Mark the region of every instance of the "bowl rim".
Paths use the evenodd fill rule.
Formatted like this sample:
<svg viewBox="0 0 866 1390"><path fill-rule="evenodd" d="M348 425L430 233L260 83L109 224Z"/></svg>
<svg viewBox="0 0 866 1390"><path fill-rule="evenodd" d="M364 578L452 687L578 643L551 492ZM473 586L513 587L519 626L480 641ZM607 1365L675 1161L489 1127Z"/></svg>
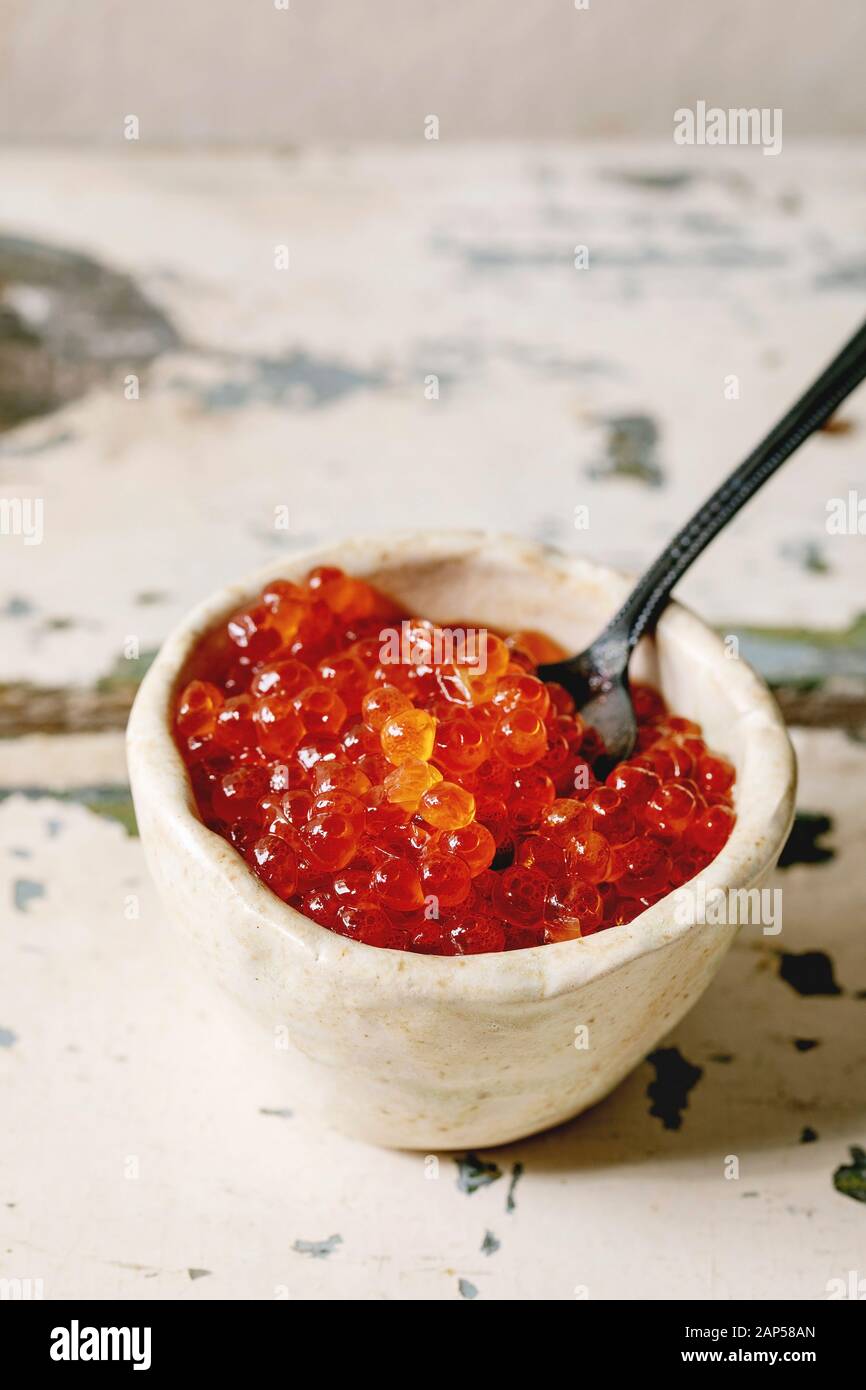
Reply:
<svg viewBox="0 0 866 1390"><path fill-rule="evenodd" d="M274 933L311 964L337 972L347 987L370 985L385 1002L390 992L478 1003L541 999L572 991L700 928L689 920L671 921L670 894L626 924L577 940L500 953L452 957L431 956L370 946L341 937L281 901L249 869L233 846L199 820L185 764L175 743L168 714L181 670L201 635L277 576L294 577L319 564L336 563L359 577L399 558L464 559L481 550L513 566L539 566L569 582L594 579L624 594L631 581L622 572L551 547L495 533L460 530L371 535L287 553L241 579L216 590L190 610L168 635L139 687L128 722L127 752L132 789L140 823L159 822L173 853L192 854L204 880L243 917ZM796 758L779 709L764 681L741 659L728 661L722 639L690 610L673 601L658 623L659 638L688 641L705 662L725 661L725 686L743 720L748 778L738 783L742 798L733 830L720 855L689 884L724 889L752 887L777 860L793 821L796 784ZM146 850L149 829L141 831Z"/></svg>

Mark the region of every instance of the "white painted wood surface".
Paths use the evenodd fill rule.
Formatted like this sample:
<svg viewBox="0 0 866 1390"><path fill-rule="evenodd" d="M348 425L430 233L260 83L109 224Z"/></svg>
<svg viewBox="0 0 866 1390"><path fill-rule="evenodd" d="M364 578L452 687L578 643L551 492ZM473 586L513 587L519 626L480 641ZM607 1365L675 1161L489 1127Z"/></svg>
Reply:
<svg viewBox="0 0 866 1390"><path fill-rule="evenodd" d="M3 488L27 485L46 500L44 544L0 543L0 625L4 680L87 687L121 663L126 638L152 649L187 605L217 584L319 537L428 522L509 529L637 568L754 440L861 319L866 301L866 165L862 148L821 147L765 161L753 150L674 162L668 146L578 150L512 147L247 158L1 154L2 231L77 249L134 275L187 343L142 374L140 400L124 399L122 363L89 395L0 436ZM43 1279L45 1297L460 1298L460 1278L491 1299L684 1297L824 1298L828 1280L863 1271L862 1206L834 1190L832 1173L865 1138L863 1081L863 747L836 731L798 733L803 810L831 815L832 861L783 869L784 932L776 939L746 927L714 986L669 1042L702 1073L675 1133L649 1114L653 1066L645 1064L600 1108L561 1130L488 1155L504 1176L471 1195L458 1190L455 1158L440 1154L437 1179L419 1156L376 1151L318 1129L278 1089L260 1044L174 957L135 837L82 804L82 789L124 787L121 735L111 732L15 740L0 746L1 869L0 1066L5 1139L0 1149L0 1277ZM863 397L844 409L851 432L820 437L775 480L683 585L684 597L719 623L844 628L862 607L863 537L827 535L826 500L863 484ZM615 417L645 417L658 432L652 452L666 485L607 477ZM780 952L827 951L841 995L805 998L779 976ZM590 271L572 269L577 243L590 246ZM274 271L274 245L289 245L290 270ZM514 1163L525 1165L508 1212L505 1199ZM341 1236L327 1255L294 1246ZM275 507L289 505L290 530L274 529ZM573 529L577 505L589 506L590 530ZM740 400L725 399L725 377L740 376ZM439 400L424 399L427 375L439 375ZM502 1243L492 1255L480 1253L487 1229ZM739 1158L739 1180L723 1176L729 1155ZM827 571L803 562L811 545Z"/></svg>

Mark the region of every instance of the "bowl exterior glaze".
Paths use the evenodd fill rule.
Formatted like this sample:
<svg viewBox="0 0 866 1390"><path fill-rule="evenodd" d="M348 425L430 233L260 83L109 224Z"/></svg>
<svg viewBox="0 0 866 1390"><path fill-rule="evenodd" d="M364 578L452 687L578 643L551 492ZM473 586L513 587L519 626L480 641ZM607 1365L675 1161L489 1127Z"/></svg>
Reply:
<svg viewBox="0 0 866 1390"><path fill-rule="evenodd" d="M208 599L168 638L141 686L128 726L128 756L137 817L148 864L171 916L205 969L253 1015L284 1059L286 1100L301 1100L342 1131L385 1146L427 1149L482 1147L513 1140L570 1118L607 1095L679 1020L708 986L738 928L690 922L679 898L665 898L630 924L577 941L484 957L437 958L367 947L330 933L281 902L253 876L229 844L202 825L171 732L171 706L201 634L277 575L301 578L313 564L337 564L382 586L412 610L440 620L507 630L540 627L575 651L587 643L629 589L625 576L526 543L472 533L431 534L353 541L293 556ZM655 640L636 653L637 673L659 685L674 710L702 723L708 742L737 765L737 823L723 852L699 877L704 889L759 888L772 872L791 825L796 778L793 752L773 697L743 661L729 659L723 643L690 612L674 604L665 612ZM574 1045L584 1028L589 1046Z"/></svg>

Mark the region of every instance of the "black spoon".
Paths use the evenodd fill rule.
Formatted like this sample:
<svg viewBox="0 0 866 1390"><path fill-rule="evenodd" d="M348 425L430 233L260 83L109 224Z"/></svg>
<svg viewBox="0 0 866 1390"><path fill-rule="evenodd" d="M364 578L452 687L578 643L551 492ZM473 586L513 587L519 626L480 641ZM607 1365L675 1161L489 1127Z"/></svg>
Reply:
<svg viewBox="0 0 866 1390"><path fill-rule="evenodd" d="M608 769L631 754L636 738L636 720L629 690L628 667L631 654L640 637L653 629L679 579L714 537L807 437L822 425L866 375L866 327L865 323L812 385L747 458L712 495L675 536L635 586L625 602L589 647L574 657L540 666L537 673L542 680L559 682L569 691L584 719L598 731L606 747L606 757L597 760Z"/></svg>

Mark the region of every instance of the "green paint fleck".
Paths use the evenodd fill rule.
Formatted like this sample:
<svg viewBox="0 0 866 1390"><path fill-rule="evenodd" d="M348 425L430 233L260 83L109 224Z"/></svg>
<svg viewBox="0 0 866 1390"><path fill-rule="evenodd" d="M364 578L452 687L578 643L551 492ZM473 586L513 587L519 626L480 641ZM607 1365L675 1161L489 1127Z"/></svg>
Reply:
<svg viewBox="0 0 866 1390"><path fill-rule="evenodd" d="M461 1297L465 1299L473 1299L477 1297L479 1292L476 1286L468 1280L464 1278L460 1278L458 1282L458 1286Z"/></svg>
<svg viewBox="0 0 866 1390"><path fill-rule="evenodd" d="M97 681L95 688L98 693L108 694L138 686L155 658L158 649L149 649L140 653L138 657L128 659L122 656L117 658L112 668L101 678Z"/></svg>
<svg viewBox="0 0 866 1390"><path fill-rule="evenodd" d="M130 837L138 837L138 831L130 789L122 784L114 785L109 784L58 791L53 789L30 786L0 789L0 804L11 795L21 795L31 800L45 799L81 805L98 816L120 823Z"/></svg>
<svg viewBox="0 0 866 1390"><path fill-rule="evenodd" d="M838 1192L861 1202L866 1202L866 1151L858 1146L850 1146L851 1164L839 1166L833 1174L833 1185Z"/></svg>
<svg viewBox="0 0 866 1390"><path fill-rule="evenodd" d="M715 629L724 638L736 637L738 644L738 654L757 668L772 686L789 688L807 692L823 687L830 677L866 682L866 613L860 613L847 628L823 628L746 625L735 623Z"/></svg>
<svg viewBox="0 0 866 1390"><path fill-rule="evenodd" d="M129 791L121 787L98 787L70 793L68 799L76 802L100 817L115 821L123 826L128 836L137 838L138 830L133 803Z"/></svg>

